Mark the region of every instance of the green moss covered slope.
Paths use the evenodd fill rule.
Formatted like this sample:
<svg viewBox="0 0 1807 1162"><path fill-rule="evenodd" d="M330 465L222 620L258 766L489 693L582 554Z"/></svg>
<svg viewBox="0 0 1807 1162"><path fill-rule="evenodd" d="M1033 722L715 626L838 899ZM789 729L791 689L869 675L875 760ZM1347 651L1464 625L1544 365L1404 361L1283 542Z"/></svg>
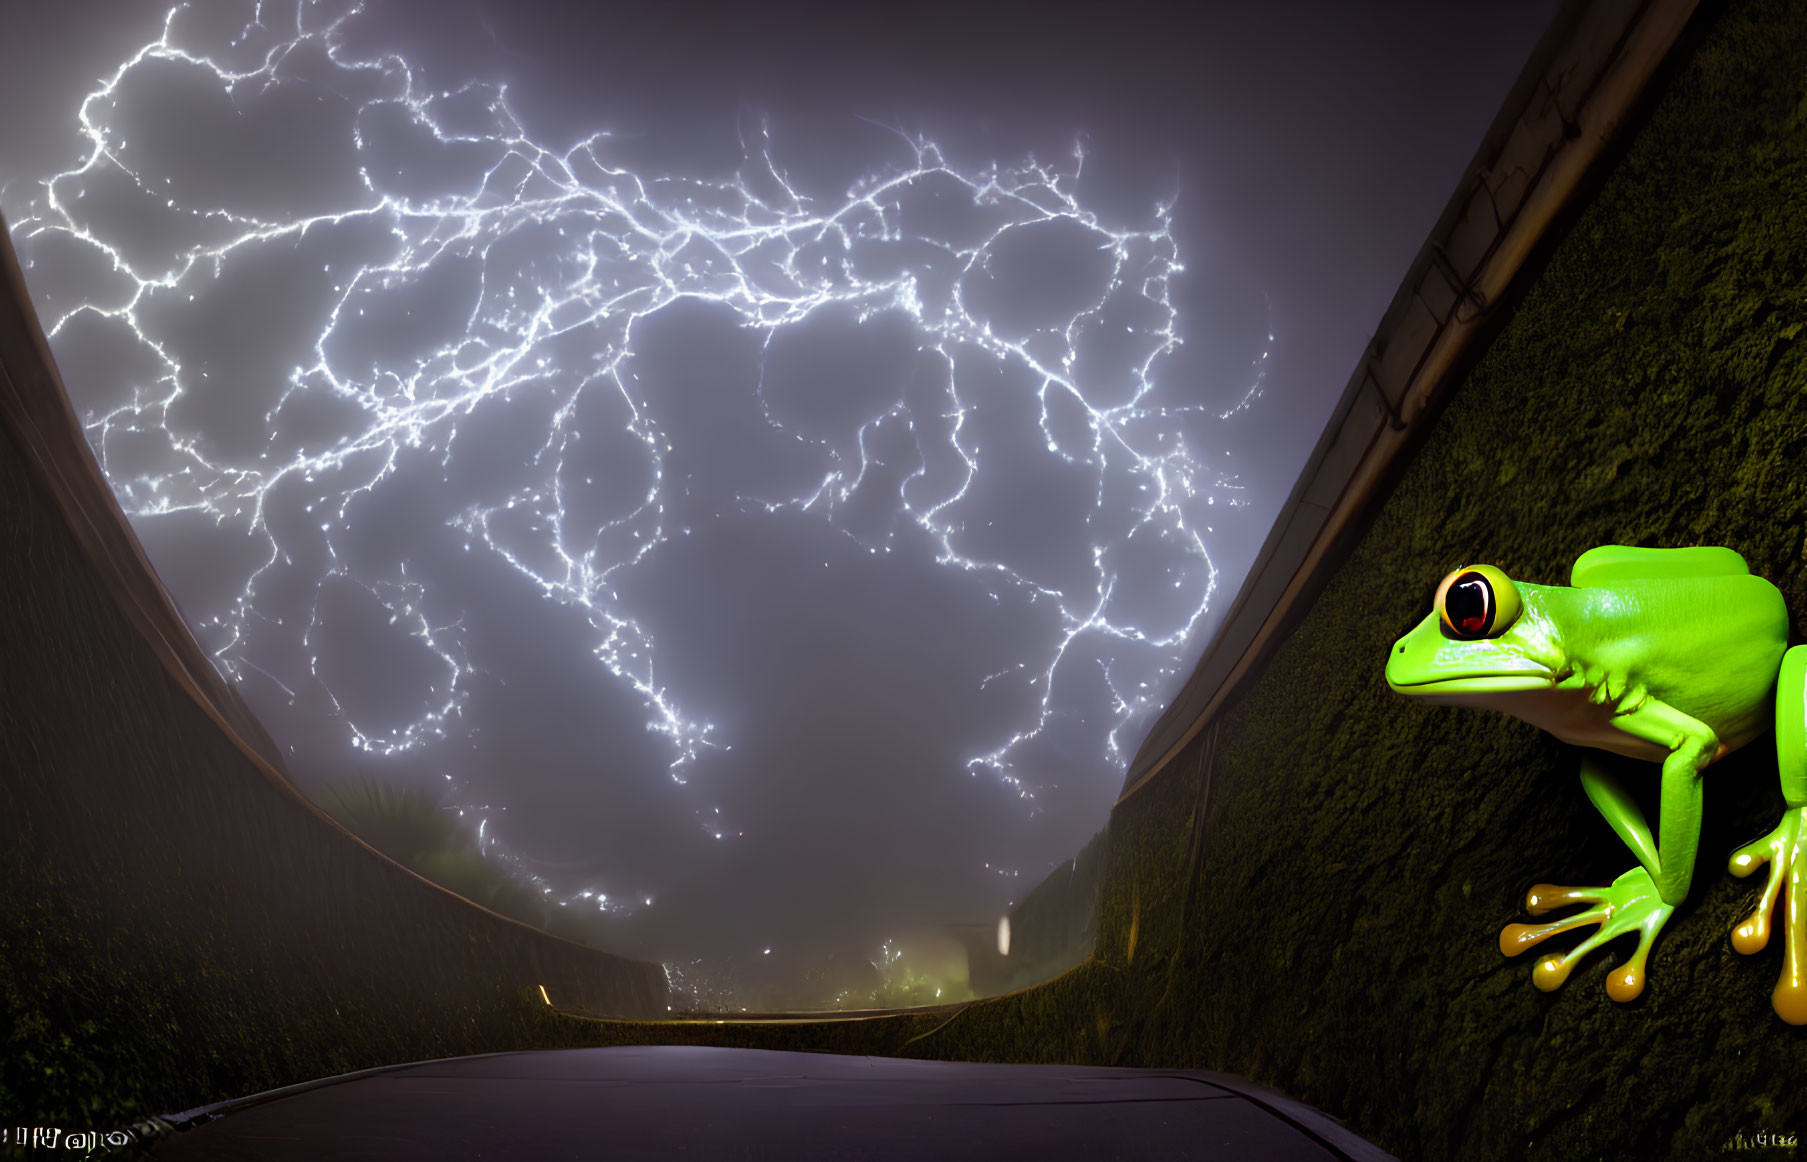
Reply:
<svg viewBox="0 0 1807 1162"><path fill-rule="evenodd" d="M1783 590L1800 633L1807 600L1807 5L1752 1L1701 14L1713 24L1508 323L1462 383L1376 521L1267 669L1223 718L1197 869L1171 861L1191 823L1184 805L1195 753L1117 811L1112 840L1120 858L1100 948L1112 960L1129 944L1125 894L1142 897L1141 943L1183 987L1134 989L1130 1061L1205 1065L1265 1080L1341 1116L1406 1158L1709 1157L1740 1132L1807 1131L1807 1031L1784 1025L1769 1008L1781 951L1738 957L1726 939L1756 890L1724 873L1729 851L1772 826L1782 806L1769 736L1711 768L1695 890L1659 940L1645 997L1623 1007L1606 998L1602 981L1629 944L1599 954L1552 995L1531 986L1529 958L1508 962L1494 944L1531 882L1605 883L1633 862L1579 790L1576 752L1524 724L1482 711L1416 706L1386 690L1382 672L1389 644L1427 610L1434 585L1452 567L1485 560L1531 582L1566 584L1570 562L1594 544L1730 545ZM1163 923L1194 874L1197 895L1183 930Z"/></svg>

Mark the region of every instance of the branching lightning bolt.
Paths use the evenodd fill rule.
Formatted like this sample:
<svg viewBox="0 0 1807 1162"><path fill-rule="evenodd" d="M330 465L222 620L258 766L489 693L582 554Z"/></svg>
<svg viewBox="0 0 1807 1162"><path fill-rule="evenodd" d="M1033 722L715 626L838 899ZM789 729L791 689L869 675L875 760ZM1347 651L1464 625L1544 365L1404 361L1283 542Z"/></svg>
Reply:
<svg viewBox="0 0 1807 1162"><path fill-rule="evenodd" d="M1231 413L1154 401L1161 362L1181 343L1171 292L1180 264L1169 199L1136 229L1110 227L1075 196L1086 155L1082 140L1060 161L959 168L932 139L893 128L912 160L827 198L797 189L777 161L765 126L749 127L740 172L723 181L643 177L612 161L606 133L559 152L532 141L497 83L431 89L400 55L356 56L345 33L364 5L258 4L230 42L203 50L199 8L184 4L80 104L84 160L40 184L14 229L28 264L53 239L101 256L111 290L58 306L45 317L53 338L85 314L125 327L158 366L124 404L84 417L89 437L128 515L196 511L256 538L263 558L225 608L203 612L197 630L228 677L256 671L290 692L307 685L323 694L356 748L391 755L457 734L475 671L457 616L436 616L430 577L371 572L347 557L362 502L391 486L405 458L434 457L448 480L459 448L483 437L471 416L531 398L548 416L523 481L444 515L466 551L505 561L522 583L583 616L597 662L642 699L679 783L703 751L725 748L706 716L659 680L655 638L617 595L620 580L662 545L689 532L668 514L671 437L633 375L637 323L684 297L724 304L766 341L828 307L907 315L923 353L946 368L934 408L904 399L858 428L855 453L825 445L829 472L803 496L743 498L738 520L786 509L813 515L876 553L891 553L896 537L855 534L841 516L874 465L873 438L903 426L920 458L895 497L897 517L925 531L940 564L1059 611L1055 638L984 682L1027 682L1040 707L969 763L1032 798L1038 785L1017 756L1049 727L1055 685L1092 664L1070 658L1081 638L1109 647L1101 668L1112 697L1104 761L1122 769L1121 730L1185 664L1218 585L1205 538L1210 505L1242 503L1226 460L1212 461L1175 426L1183 415L1222 419L1251 403L1261 378ZM134 148L121 126L126 86L154 67L218 88L237 110L294 87L347 102L361 188L348 200L282 216L197 201L162 171L175 163ZM268 438L255 455L229 455L175 417L184 396L206 385L207 369L183 362L166 333L181 307L238 264L340 232L382 241L363 261L321 270L331 290L323 322L264 418ZM969 545L967 498L990 465L966 423L989 389L968 373L975 354L1013 371L1038 397L1041 444L1096 483L1086 590L1064 591ZM395 723L370 723L333 690L319 641L324 596L335 586L356 586L429 649L438 669L419 714ZM1061 325L1007 338L970 301L969 288L1027 228L1056 223L1084 232L1108 260L1094 296ZM599 518L574 452L596 398L605 397L651 469L648 489ZM451 340L424 349L354 358L359 319L390 315L407 295L450 280L474 303ZM1186 566L1171 570L1189 612L1157 630L1142 629L1118 601L1125 545L1159 537ZM398 119L451 156L481 158L463 189L422 196L366 129L382 117ZM986 225L970 238L906 227L929 188L954 192ZM89 193L129 187L162 241L148 244L84 209ZM311 441L292 418L306 404L352 418L333 440ZM915 259L901 270L868 260L874 245L910 241ZM1114 524L1105 499L1127 487L1135 501ZM736 834L715 810L697 815L717 838ZM299 608L270 606L272 591L309 593ZM1062 407L1084 419L1079 439L1053 417ZM300 668L277 661L281 642L299 642ZM761 390L767 423L790 431ZM299 496L308 524L280 515ZM149 467L139 450L149 438L159 450ZM1096 346L1104 327L1118 330L1109 349Z"/></svg>

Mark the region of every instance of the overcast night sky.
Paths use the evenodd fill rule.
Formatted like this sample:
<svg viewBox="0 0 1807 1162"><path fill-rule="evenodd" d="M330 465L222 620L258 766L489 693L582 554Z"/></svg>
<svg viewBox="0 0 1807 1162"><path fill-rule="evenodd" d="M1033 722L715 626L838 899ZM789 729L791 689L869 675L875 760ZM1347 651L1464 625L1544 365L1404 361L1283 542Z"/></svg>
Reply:
<svg viewBox="0 0 1807 1162"><path fill-rule="evenodd" d="M828 952L872 956L888 935L942 923L992 922L1103 825L1140 737L1197 660L1385 308L1554 9L1555 3L767 5L518 2L198 2L179 8L94 2L6 6L14 35L0 43L0 200L75 407L134 526L193 628L272 731L298 780L365 775L433 790L563 898L608 910L628 954L800 970Z"/></svg>

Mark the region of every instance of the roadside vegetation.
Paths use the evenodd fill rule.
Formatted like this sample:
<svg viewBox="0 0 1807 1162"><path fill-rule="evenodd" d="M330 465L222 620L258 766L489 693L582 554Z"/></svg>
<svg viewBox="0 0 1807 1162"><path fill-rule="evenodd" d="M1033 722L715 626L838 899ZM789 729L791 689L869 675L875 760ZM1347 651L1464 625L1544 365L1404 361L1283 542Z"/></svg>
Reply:
<svg viewBox="0 0 1807 1162"><path fill-rule="evenodd" d="M486 909L576 943L608 950L606 918L589 910L564 907L552 900L543 886L509 866L504 858L485 853L478 837L453 808L445 807L423 790L366 779L325 781L308 787L309 796L341 824L373 848L425 878Z"/></svg>

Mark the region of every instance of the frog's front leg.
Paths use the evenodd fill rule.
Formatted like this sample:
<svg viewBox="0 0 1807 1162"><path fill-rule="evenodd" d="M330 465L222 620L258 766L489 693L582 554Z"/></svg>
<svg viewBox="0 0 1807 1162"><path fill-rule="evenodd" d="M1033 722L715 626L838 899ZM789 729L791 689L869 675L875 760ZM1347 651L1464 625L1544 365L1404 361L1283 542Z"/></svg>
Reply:
<svg viewBox="0 0 1807 1162"><path fill-rule="evenodd" d="M1807 1024L1807 646L1797 646L1785 653L1777 683L1776 732L1778 764L1786 807L1781 823L1767 836L1733 854L1730 871L1743 878L1767 861L1770 867L1768 879L1756 911L1733 932L1732 943L1739 952L1749 954L1763 949L1768 943L1770 918L1784 882L1788 888L1784 914L1784 970L1771 998L1776 1012L1791 1025Z"/></svg>
<svg viewBox="0 0 1807 1162"><path fill-rule="evenodd" d="M1540 925L1509 925L1500 936L1501 951L1511 957L1561 932L1596 923L1599 930L1566 954L1546 957L1535 968L1533 982L1546 991L1560 986L1580 960L1604 943L1635 931L1639 939L1634 954L1608 977L1607 992L1616 1001L1630 1001L1642 993L1648 957L1657 935L1689 890L1698 841L1701 805L1700 769L1717 757L1720 742L1709 726L1637 691L1614 721L1622 729L1669 749L1663 768L1659 849L1641 812L1621 783L1591 758L1582 760L1581 780L1590 800L1641 862L1604 888L1572 888L1538 884L1528 894L1525 908L1534 916L1576 903L1593 904L1587 910Z"/></svg>

